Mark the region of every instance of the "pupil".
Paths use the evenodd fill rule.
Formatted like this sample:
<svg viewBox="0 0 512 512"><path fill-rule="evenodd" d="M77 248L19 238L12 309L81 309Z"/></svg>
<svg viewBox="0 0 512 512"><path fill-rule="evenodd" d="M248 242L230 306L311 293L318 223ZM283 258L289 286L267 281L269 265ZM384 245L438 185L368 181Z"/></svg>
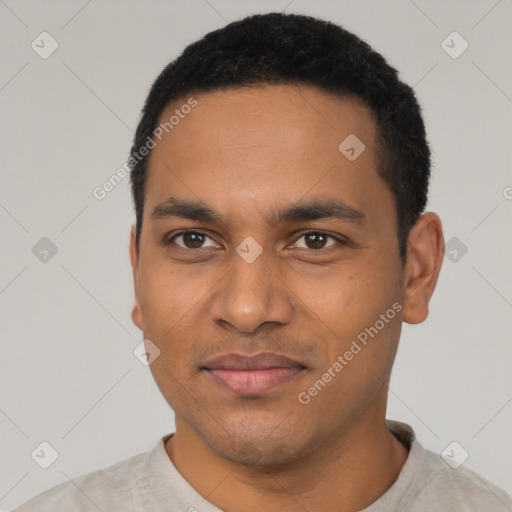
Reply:
<svg viewBox="0 0 512 512"><path fill-rule="evenodd" d="M185 233L183 237L185 245L188 247L193 246L190 248L200 248L203 241L203 235L198 233ZM196 239L191 241L191 243L186 243L188 242L186 241L192 239Z"/></svg>
<svg viewBox="0 0 512 512"><path fill-rule="evenodd" d="M310 240L316 238L317 242L313 241L313 247L311 248L322 248L325 242L325 235L320 233L316 233L312 234L306 235L306 240ZM306 243L309 247L311 244Z"/></svg>

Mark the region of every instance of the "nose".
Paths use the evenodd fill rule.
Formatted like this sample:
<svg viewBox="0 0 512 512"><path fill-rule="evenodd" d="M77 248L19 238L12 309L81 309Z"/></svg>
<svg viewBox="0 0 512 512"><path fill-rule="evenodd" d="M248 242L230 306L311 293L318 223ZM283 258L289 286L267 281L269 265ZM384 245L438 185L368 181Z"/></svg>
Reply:
<svg viewBox="0 0 512 512"><path fill-rule="evenodd" d="M294 312L293 303L291 299L293 295L283 282L278 269L271 267L263 253L256 260L250 263L246 262L237 254L233 254L233 263L230 270L221 282L222 286L210 302L210 315L212 320L225 328L227 324L241 332L250 334L255 332L264 324L284 325L290 322Z"/></svg>

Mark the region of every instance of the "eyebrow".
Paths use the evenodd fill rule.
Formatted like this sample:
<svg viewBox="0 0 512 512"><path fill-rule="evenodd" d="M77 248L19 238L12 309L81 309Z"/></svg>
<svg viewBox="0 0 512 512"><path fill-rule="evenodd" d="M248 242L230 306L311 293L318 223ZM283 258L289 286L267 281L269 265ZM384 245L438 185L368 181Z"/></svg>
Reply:
<svg viewBox="0 0 512 512"><path fill-rule="evenodd" d="M363 225L366 220L365 213L337 199L313 200L308 202L288 205L272 212L270 216L265 217L265 221L272 227L280 223L317 220L322 219L334 219L352 223L358 225ZM151 215L151 220L156 220L174 217L198 221L222 224L226 224L224 218L212 208L199 201L186 201L171 196L155 207Z"/></svg>

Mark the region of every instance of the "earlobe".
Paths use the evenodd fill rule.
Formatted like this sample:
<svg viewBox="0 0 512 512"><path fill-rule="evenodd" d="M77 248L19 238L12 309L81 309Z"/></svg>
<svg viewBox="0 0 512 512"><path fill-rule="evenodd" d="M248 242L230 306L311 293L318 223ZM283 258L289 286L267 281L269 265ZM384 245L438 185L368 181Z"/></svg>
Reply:
<svg viewBox="0 0 512 512"><path fill-rule="evenodd" d="M134 224L131 229L130 236L129 250L134 284L134 305L132 309L132 321L139 329L144 330L143 325L143 318L140 303L140 294L139 259L136 243L136 229Z"/></svg>
<svg viewBox="0 0 512 512"><path fill-rule="evenodd" d="M409 233L407 256L404 279L404 300L403 321L412 324L422 323L427 317L429 311L428 304L437 283L444 255L444 240L441 221L435 213L427 212L422 214Z"/></svg>

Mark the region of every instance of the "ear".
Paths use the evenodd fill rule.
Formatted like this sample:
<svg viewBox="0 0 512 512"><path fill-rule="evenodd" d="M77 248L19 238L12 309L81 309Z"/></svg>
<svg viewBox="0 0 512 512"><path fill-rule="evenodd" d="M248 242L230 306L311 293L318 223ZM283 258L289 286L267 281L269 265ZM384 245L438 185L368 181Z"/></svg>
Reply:
<svg viewBox="0 0 512 512"><path fill-rule="evenodd" d="M139 254L136 245L136 229L134 224L131 229L129 247L130 257L133 275L134 285L134 294L135 292L134 305L132 311L132 321L140 330L144 330L143 323L143 318L140 303L140 287L139 264Z"/></svg>
<svg viewBox="0 0 512 512"><path fill-rule="evenodd" d="M428 317L428 304L437 283L444 255L444 241L441 220L434 212L427 212L422 214L409 233L408 241L407 256L404 275L404 298L403 321L412 324L421 323Z"/></svg>

